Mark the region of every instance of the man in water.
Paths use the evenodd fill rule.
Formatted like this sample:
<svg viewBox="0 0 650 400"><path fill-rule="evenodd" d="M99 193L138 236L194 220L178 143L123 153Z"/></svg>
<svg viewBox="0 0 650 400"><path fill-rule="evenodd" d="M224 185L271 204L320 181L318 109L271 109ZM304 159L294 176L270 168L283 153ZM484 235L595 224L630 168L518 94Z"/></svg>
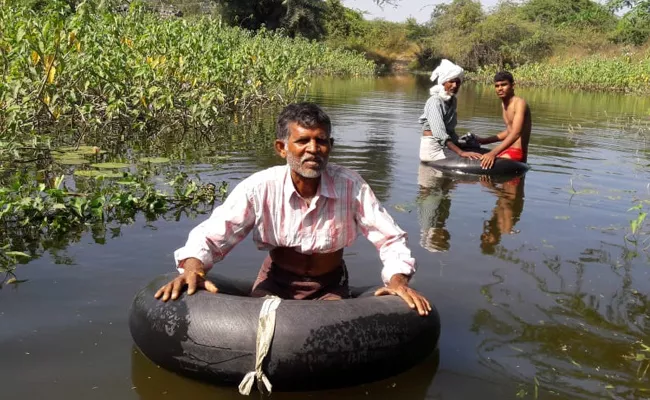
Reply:
<svg viewBox="0 0 650 400"><path fill-rule="evenodd" d="M511 73L506 71L497 72L494 78L494 83L497 96L502 100L502 114L507 129L494 136L483 138L473 136L479 144L489 144L497 142L501 142L498 146L481 156L481 166L485 169L490 169L494 164L496 158L505 158L523 162L527 162L527 154L532 122L530 109L524 99L515 95L514 90L514 79Z"/></svg>
<svg viewBox="0 0 650 400"><path fill-rule="evenodd" d="M343 249L353 244L359 231L377 247L383 266L381 275L385 286L376 290L375 295L397 295L421 315L427 315L432 309L426 298L407 285L417 267L406 244L407 235L380 204L370 187L356 172L327 162L333 143L330 118L320 107L311 103L289 104L281 113L276 124L275 150L288 163L255 173L237 185L222 205L215 210L210 217L191 231L185 246L175 251L176 264L180 275L159 289L154 296L164 301L177 299L186 286L190 295L200 287L214 294L219 290L205 275L215 262L221 261L230 251L252 231L254 241L259 249L269 251L250 294L255 297L274 295L287 299L311 299L334 300L350 297L346 267L343 257Z"/></svg>
<svg viewBox="0 0 650 400"><path fill-rule="evenodd" d="M423 131L421 139L419 156L421 161L428 162L456 156L478 159L482 156L478 153L465 151L459 147L458 138L455 129L457 122L457 100L456 95L460 87L464 73L464 69L444 58L438 67L433 71L430 79L438 83L430 89L430 96L425 105L423 114L419 119Z"/></svg>

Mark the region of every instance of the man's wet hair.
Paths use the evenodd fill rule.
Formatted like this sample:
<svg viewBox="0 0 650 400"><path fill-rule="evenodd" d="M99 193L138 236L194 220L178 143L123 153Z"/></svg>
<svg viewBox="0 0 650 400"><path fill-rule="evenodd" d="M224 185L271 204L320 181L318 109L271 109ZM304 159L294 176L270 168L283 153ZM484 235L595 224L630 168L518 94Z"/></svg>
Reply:
<svg viewBox="0 0 650 400"><path fill-rule="evenodd" d="M276 138L285 141L290 137L289 124L294 122L304 128L315 128L320 127L326 130L328 136L331 135L331 121L328 115L317 104L308 102L288 104L279 115L276 126Z"/></svg>
<svg viewBox="0 0 650 400"><path fill-rule="evenodd" d="M514 80L513 76L510 72L506 71L500 71L496 73L494 77L494 81L495 83L501 81L507 81L511 84L513 84Z"/></svg>

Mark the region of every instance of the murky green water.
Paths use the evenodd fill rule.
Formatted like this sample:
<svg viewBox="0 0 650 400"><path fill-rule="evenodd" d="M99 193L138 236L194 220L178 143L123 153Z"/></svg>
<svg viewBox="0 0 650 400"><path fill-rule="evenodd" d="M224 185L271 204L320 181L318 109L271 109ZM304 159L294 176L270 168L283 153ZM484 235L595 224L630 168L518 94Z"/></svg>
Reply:
<svg viewBox="0 0 650 400"><path fill-rule="evenodd" d="M322 104L333 118L336 144L332 161L354 168L366 178L397 221L410 235L409 243L420 266L414 283L439 309L442 320L440 355L400 376L377 383L344 390L302 394L273 394L278 399L326 398L491 399L540 398L650 398L649 348L650 344L650 279L646 235L638 235L638 246L624 239L637 212L629 208L650 197L649 99L620 95L523 88L517 92L529 101L534 116L529 162L533 166L524 179L505 181L443 176L418 165L419 126L416 122L429 91L427 78L402 77L351 81L327 80L315 83L311 98ZM99 233L78 235L71 243L51 243L41 247L42 256L16 271L29 282L0 289L0 386L3 399L124 399L239 398L235 389L217 388L173 375L151 364L133 348L127 324L127 313L134 292L155 275L173 269L172 251L184 242L188 232L200 219L171 215L168 220L144 221ZM271 151L274 112L251 125L237 125L197 144L168 143L157 150L185 157L177 166L201 174L202 178L235 183L251 172L280 162ZM459 101L459 130L491 135L501 129L500 106L490 87L463 86ZM379 284L380 263L375 248L362 237L345 253L353 285ZM219 267L225 273L252 280L263 257L248 238ZM212 157L229 153L230 159Z"/></svg>

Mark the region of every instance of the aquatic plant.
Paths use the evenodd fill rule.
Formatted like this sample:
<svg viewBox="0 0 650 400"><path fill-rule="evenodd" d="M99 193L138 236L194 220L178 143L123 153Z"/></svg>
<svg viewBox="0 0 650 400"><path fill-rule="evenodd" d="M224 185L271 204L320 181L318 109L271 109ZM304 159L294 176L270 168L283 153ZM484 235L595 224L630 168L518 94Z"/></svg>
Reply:
<svg viewBox="0 0 650 400"><path fill-rule="evenodd" d="M182 213L200 213L208 211L216 200L225 198L229 184L223 181L219 187L211 183L205 184L189 178L186 173L180 172L167 177L167 182L156 184L151 179L161 174L144 166L134 173L99 170L94 174L76 174L74 180L63 175L51 176L47 173L40 178L29 172L16 173L4 180L0 189L0 225L5 233L0 238L0 278L0 288L3 282L16 282L14 271L18 263L38 256L40 245L35 248L29 243L45 243L65 238L65 242L69 241L68 235L92 229L94 237L102 237L109 226L115 228L134 221L136 214L142 213L151 220L171 213L178 217Z"/></svg>
<svg viewBox="0 0 650 400"><path fill-rule="evenodd" d="M231 116L233 112L244 113L261 104L291 101L306 92L310 76L321 74L365 75L374 73L374 65L359 54L343 50L332 50L322 44L298 38L294 39L263 30L255 33L238 28L226 27L219 19L204 17L196 19L162 18L133 3L127 12L116 13L99 1L80 2L73 11L67 1L51 1L44 12L36 12L19 2L4 0L0 9L0 99L0 141L7 143L60 132L78 137L97 131L148 131L162 124L172 130L214 127Z"/></svg>
<svg viewBox="0 0 650 400"><path fill-rule="evenodd" d="M628 53L615 57L605 58L600 55L595 55L579 59L570 59L553 63L549 62L525 64L511 70L518 84L537 86L556 86L594 90L612 90L636 92L648 92L650 88L650 54L642 54L633 59ZM480 67L475 73L469 73L470 78L476 80L487 83L492 83L495 72L502 67L494 65Z"/></svg>

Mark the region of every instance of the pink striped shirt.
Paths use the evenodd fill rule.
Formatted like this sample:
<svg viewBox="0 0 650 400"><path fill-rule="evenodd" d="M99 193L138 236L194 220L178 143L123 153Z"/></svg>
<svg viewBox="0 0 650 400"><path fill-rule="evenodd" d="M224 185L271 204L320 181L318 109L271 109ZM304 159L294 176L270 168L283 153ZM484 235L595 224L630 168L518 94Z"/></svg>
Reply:
<svg viewBox="0 0 650 400"><path fill-rule="evenodd" d="M383 266L381 274L384 284L388 283L392 275L399 273L411 276L416 270L415 262L406 244L407 234L399 228L392 218L382 206L369 186L359 174L341 166L328 164L321 176L321 183L310 205L296 192L288 165L274 167L255 173L237 185L222 205L215 209L211 216L192 230L184 247L174 253L177 269L181 260L192 257L200 259L206 268L211 268L215 262L221 261L252 229L254 242L260 250L270 250L276 247L290 247L303 254L334 252L353 244L360 232L377 247Z"/></svg>

